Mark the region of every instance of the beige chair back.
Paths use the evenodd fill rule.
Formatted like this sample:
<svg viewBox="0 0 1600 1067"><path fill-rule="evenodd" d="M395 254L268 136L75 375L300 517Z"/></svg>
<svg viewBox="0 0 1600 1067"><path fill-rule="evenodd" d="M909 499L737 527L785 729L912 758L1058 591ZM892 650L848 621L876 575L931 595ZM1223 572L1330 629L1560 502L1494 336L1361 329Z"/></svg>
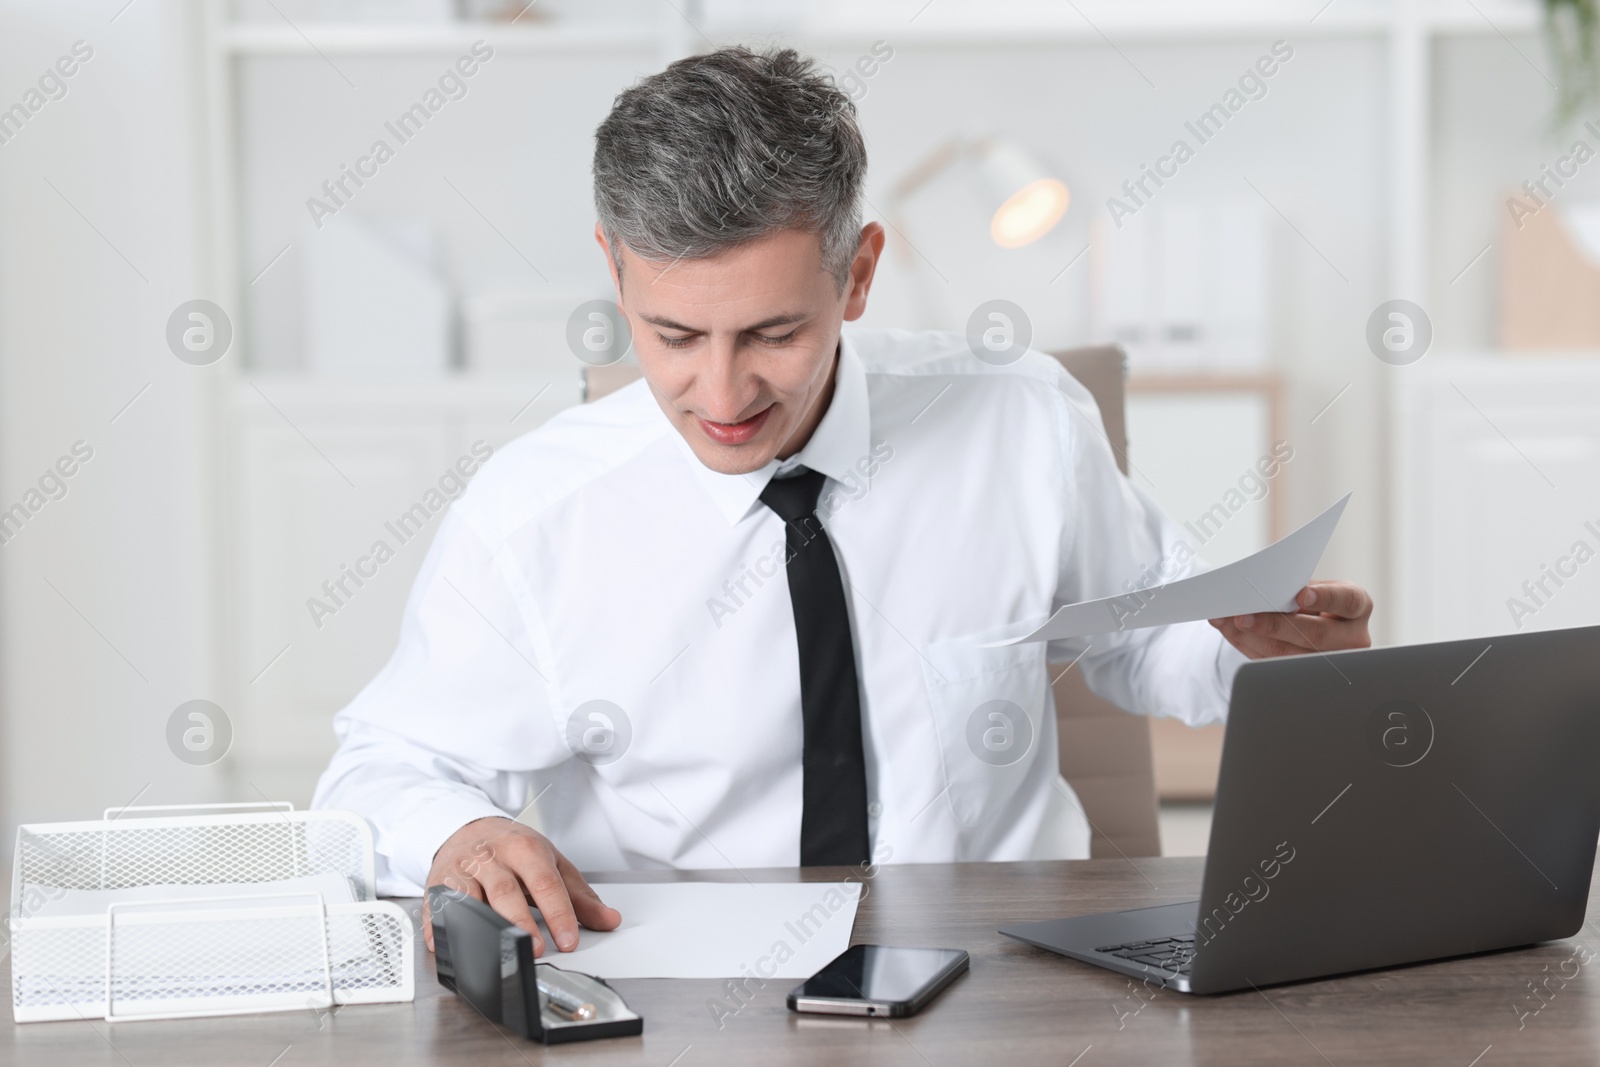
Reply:
<svg viewBox="0 0 1600 1067"><path fill-rule="evenodd" d="M586 366L583 371L582 386L582 397L585 402L592 402L637 380L642 375L638 365L630 362L620 362L604 366Z"/></svg>
<svg viewBox="0 0 1600 1067"><path fill-rule="evenodd" d="M1089 691L1078 667L1061 673L1063 666L1051 666L1057 715L1061 772L1080 799L1092 829L1091 856L1160 856L1159 824L1149 721L1144 715L1130 714ZM1125 408L1126 359L1119 346L1095 346L1051 353L1090 391L1099 408L1108 439L1121 472L1128 472Z"/></svg>
<svg viewBox="0 0 1600 1067"><path fill-rule="evenodd" d="M1078 669L1051 668L1057 712L1061 772L1079 797L1092 830L1091 856L1152 856L1160 854L1157 807L1148 719L1121 710L1088 690ZM1102 346L1052 353L1094 396L1120 469L1127 473L1124 391L1125 361L1120 347ZM585 368L585 399L591 402L636 380L641 373L632 363Z"/></svg>

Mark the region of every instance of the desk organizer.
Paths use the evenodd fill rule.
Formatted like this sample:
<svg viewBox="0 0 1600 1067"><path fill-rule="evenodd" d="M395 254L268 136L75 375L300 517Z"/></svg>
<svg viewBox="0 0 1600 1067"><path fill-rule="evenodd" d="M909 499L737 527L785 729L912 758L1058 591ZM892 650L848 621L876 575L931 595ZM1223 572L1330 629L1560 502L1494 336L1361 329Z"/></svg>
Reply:
<svg viewBox="0 0 1600 1067"><path fill-rule="evenodd" d="M412 1001L414 930L410 917L396 904L374 900L375 862L370 829L357 815L336 811L294 811L290 803L107 809L100 821L24 825L18 829L9 918L12 947L13 1010L16 1022L101 1018L112 1021L327 1009L335 1005Z"/></svg>

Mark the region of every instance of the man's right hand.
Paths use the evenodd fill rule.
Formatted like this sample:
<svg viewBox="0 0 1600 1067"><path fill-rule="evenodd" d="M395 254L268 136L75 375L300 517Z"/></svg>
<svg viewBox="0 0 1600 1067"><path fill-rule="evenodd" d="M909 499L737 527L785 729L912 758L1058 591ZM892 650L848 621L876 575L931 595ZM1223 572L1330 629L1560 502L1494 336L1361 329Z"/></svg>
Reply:
<svg viewBox="0 0 1600 1067"><path fill-rule="evenodd" d="M578 946L578 923L593 930L613 930L621 923L620 913L604 905L574 865L561 854L546 837L527 826L507 818L491 817L472 821L452 835L437 851L427 879L427 886L440 884L487 902L497 913L533 935L534 955L541 956L546 949L529 905L538 908L559 950L570 951ZM422 916L423 932L428 951L434 950L431 919L425 898Z"/></svg>

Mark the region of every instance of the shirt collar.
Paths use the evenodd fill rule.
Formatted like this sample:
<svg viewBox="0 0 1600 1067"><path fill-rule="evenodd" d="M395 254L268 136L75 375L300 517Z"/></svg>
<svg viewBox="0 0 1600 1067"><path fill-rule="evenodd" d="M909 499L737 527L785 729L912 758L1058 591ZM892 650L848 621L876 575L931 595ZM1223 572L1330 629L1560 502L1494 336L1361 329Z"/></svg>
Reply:
<svg viewBox="0 0 1600 1067"><path fill-rule="evenodd" d="M675 442L699 481L730 524L744 519L772 477L799 464L843 482L858 461L870 453L870 417L865 369L847 336L841 335L833 393L828 408L809 440L797 454L784 462L775 459L757 471L733 475L718 473L703 465L683 437L674 430Z"/></svg>

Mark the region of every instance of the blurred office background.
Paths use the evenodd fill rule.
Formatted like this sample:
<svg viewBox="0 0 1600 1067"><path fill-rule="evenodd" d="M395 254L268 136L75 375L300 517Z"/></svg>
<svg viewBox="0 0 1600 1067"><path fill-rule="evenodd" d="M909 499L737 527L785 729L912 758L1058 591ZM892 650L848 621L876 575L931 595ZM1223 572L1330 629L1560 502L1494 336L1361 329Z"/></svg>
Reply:
<svg viewBox="0 0 1600 1067"><path fill-rule="evenodd" d="M787 43L820 57L856 98L871 156L866 212L892 229L864 325L961 330L986 300L1013 301L1042 349L1116 340L1130 353L1129 440L1135 480L1184 523L1209 515L1201 555L1222 564L1263 546L1349 492L1355 494L1321 572L1362 582L1376 594L1379 643L1413 642L1600 621L1600 562L1572 562L1576 542L1600 552L1600 161L1600 106L1573 38L1546 34L1546 19L1571 24L1559 0L1080 0L0 0L0 175L0 508L22 505L0 546L0 810L7 824L91 816L117 804L308 798L333 744L329 718L387 659L412 578L439 520L394 528L478 442L497 447L581 399L580 364L565 339L571 312L609 289L591 233L591 134L619 90L675 58L726 43ZM1169 853L1201 851L1221 735L1157 723L1155 768ZM1395 298L1419 305L1432 336L1423 359L1379 358L1368 325ZM192 699L224 709L227 756L186 762L170 724ZM1044 180L1041 234L990 230L1006 173ZM344 575L381 540L395 551L358 585ZM1060 186L1071 200L1046 229ZM1276 454L1273 478L1248 476Z"/></svg>

